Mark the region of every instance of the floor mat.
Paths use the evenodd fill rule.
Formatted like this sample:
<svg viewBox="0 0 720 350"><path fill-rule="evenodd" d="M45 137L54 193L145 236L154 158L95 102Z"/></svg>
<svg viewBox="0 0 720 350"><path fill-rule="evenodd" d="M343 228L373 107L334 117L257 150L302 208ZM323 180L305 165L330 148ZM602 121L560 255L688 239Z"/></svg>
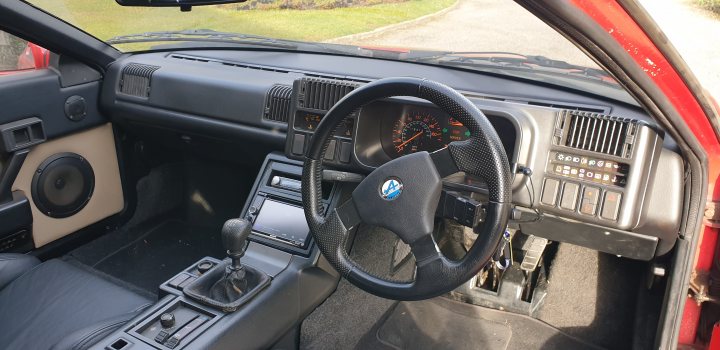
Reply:
<svg viewBox="0 0 720 350"><path fill-rule="evenodd" d="M304 320L301 329L301 335L300 348L317 350L352 349L365 334L395 305L396 301L378 297L365 292L349 283L345 279L341 279L336 291L322 304ZM357 232L353 247L350 253L351 258L366 269L380 276L402 280L409 278L414 268L414 261L410 261L405 267L393 275L392 256L397 236L384 229L362 225Z"/></svg>
<svg viewBox="0 0 720 350"><path fill-rule="evenodd" d="M482 349L599 349L531 317L471 305L440 297L424 301L398 303L375 328L362 339L356 349L446 349L459 350Z"/></svg>
<svg viewBox="0 0 720 350"><path fill-rule="evenodd" d="M223 257L224 253L220 238L220 231L201 227L188 226L184 221L171 219L132 230L120 230L106 235L70 253L71 257L102 272L155 294L160 284L191 264L204 256Z"/></svg>
<svg viewBox="0 0 720 350"><path fill-rule="evenodd" d="M599 252L570 244L560 243L556 254L549 271L546 299L539 313L538 318L574 336L611 349L630 349L633 344L633 330L638 289L643 280L642 263Z"/></svg>

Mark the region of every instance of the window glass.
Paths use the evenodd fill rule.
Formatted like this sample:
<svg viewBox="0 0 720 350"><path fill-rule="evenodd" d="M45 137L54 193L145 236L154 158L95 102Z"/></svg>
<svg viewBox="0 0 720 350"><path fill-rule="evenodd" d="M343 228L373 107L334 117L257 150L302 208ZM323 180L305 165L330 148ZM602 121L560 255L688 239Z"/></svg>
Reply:
<svg viewBox="0 0 720 350"><path fill-rule="evenodd" d="M41 47L2 31L0 31L0 75L2 75L29 70L47 68L49 60L49 52Z"/></svg>

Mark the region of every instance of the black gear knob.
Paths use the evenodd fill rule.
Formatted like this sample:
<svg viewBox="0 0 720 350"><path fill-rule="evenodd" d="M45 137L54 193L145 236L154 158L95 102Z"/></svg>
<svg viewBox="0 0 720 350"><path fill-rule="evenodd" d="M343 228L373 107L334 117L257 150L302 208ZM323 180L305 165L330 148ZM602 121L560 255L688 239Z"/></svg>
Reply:
<svg viewBox="0 0 720 350"><path fill-rule="evenodd" d="M222 243L228 254L233 260L238 259L243 256L246 248L246 241L250 234L251 233L252 225L248 220L242 219L230 219L225 222L222 229Z"/></svg>

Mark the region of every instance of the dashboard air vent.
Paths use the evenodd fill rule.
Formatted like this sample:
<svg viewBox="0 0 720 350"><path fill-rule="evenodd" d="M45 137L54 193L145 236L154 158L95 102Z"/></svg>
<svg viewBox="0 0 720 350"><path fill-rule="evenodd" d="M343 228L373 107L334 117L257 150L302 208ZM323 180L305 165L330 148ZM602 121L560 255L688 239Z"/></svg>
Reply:
<svg viewBox="0 0 720 350"><path fill-rule="evenodd" d="M637 120L615 117L601 114L566 110L561 113L557 123L554 138L555 144L582 150L596 152L619 157L628 158L632 157L633 146L638 128Z"/></svg>
<svg viewBox="0 0 720 350"><path fill-rule="evenodd" d="M577 111L596 113L605 113L605 114L610 112L609 107L596 106L584 105L573 105L556 102L546 101L527 101L528 105L547 107L561 109Z"/></svg>
<svg viewBox="0 0 720 350"><path fill-rule="evenodd" d="M269 89L266 97L266 101L264 113L264 119L286 123L287 124L290 112L291 102L292 87L285 85L275 85Z"/></svg>
<svg viewBox="0 0 720 350"><path fill-rule="evenodd" d="M300 85L300 91L298 101L299 106L304 108L327 111L333 107L339 100L359 86L359 83L348 81L331 80L316 78L302 78Z"/></svg>
<svg viewBox="0 0 720 350"><path fill-rule="evenodd" d="M131 63L122 69L120 84L120 92L126 94L145 98L149 97L150 91L151 78L154 72L161 67L135 63Z"/></svg>

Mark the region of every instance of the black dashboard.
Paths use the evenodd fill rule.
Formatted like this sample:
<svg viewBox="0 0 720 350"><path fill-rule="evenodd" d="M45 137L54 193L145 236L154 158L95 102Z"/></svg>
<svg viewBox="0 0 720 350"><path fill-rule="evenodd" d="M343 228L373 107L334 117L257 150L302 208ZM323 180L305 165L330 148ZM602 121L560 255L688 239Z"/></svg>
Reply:
<svg viewBox="0 0 720 350"><path fill-rule="evenodd" d="M682 208L684 164L674 145L642 110L628 101L621 102L535 83L432 66L364 58L295 53L216 51L189 51L153 53L130 56L109 68L102 92L102 106L116 122L129 128L151 127L173 136L193 135L205 137L219 143L243 144L242 151L249 154L260 149L280 149L290 158L301 159L320 120L337 101L352 90L374 79L390 76L420 76L450 85L465 95L484 112L500 136L513 170L526 169L526 173L516 172L513 182L513 201L519 210L513 226L527 233L586 246L606 252L644 260L667 253L675 243ZM426 101L396 96L368 104L349 116L337 130L324 159L326 166L344 171L365 173L394 158L417 151L432 151L469 136L467 129L453 118ZM446 185L460 191L484 192L482 180L460 174L445 179Z"/></svg>

